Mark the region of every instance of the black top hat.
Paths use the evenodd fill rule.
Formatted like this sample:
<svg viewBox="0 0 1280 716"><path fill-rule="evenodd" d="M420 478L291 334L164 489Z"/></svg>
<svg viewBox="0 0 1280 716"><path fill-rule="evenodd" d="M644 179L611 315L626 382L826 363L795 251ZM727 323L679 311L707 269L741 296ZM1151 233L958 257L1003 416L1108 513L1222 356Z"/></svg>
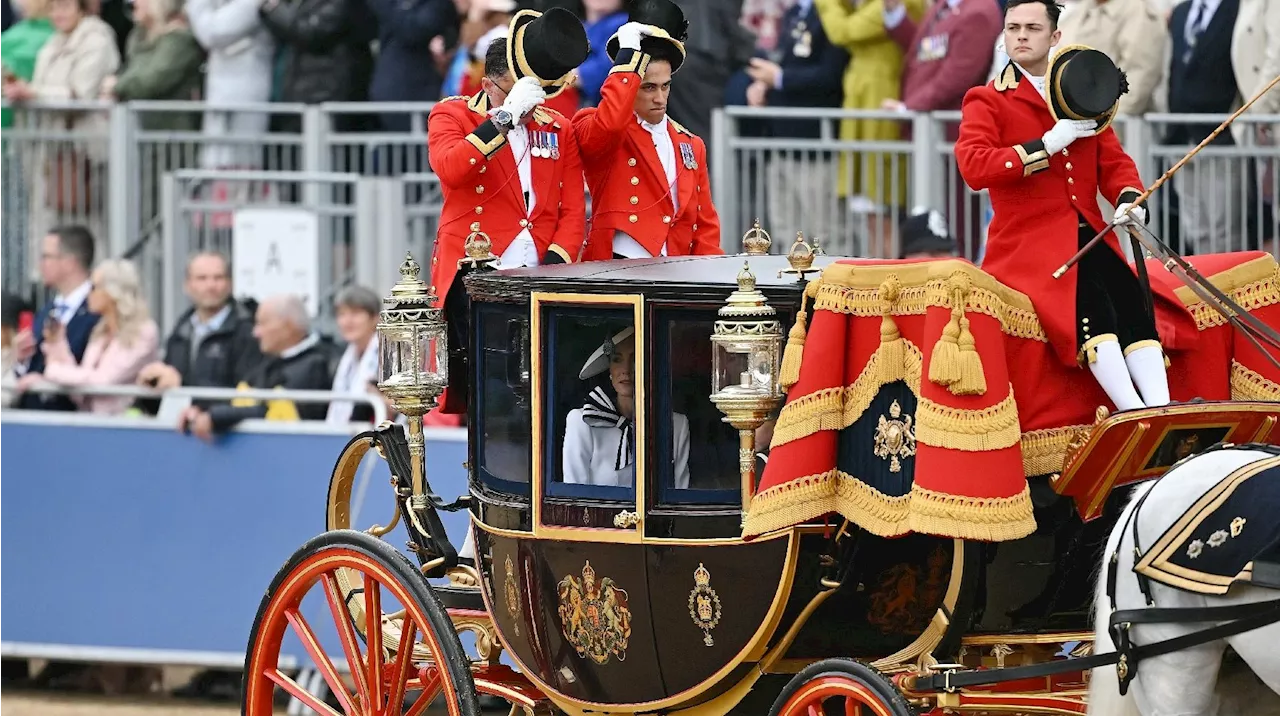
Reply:
<svg viewBox="0 0 1280 716"><path fill-rule="evenodd" d="M641 42L641 51L670 61L673 72L679 69L685 59L686 53L683 42L687 37L688 23L681 8L670 0L630 0L627 5L628 21L652 26L657 29L653 35L643 38ZM615 36L607 41L606 50L610 59L615 59L620 48L619 43Z"/></svg>
<svg viewBox="0 0 1280 716"><path fill-rule="evenodd" d="M589 44L585 30L580 20L571 12L562 8L552 8L543 13L531 10L523 10L515 14L509 25L507 56L509 70L515 79L531 76L536 78L547 91L547 97L557 96L569 83L569 75L587 59L589 52Z"/></svg>
<svg viewBox="0 0 1280 716"><path fill-rule="evenodd" d="M1117 112L1120 97L1128 91L1127 78L1105 53L1082 45L1070 45L1057 51L1051 59L1046 76L1046 95L1051 113L1055 120L1067 119L1078 120L1099 120L1096 133L1100 133L1110 125Z"/></svg>
<svg viewBox="0 0 1280 716"><path fill-rule="evenodd" d="M956 250L956 241L951 237L945 218L936 210L919 209L903 221L900 228L900 238L901 256L930 253L934 254L947 253L954 255Z"/></svg>

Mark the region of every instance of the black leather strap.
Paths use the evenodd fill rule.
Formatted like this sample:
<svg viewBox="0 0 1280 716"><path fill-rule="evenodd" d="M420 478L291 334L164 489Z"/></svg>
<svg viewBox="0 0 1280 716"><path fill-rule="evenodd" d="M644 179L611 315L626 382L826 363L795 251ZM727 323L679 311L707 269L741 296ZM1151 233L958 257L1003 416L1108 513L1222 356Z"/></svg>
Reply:
<svg viewBox="0 0 1280 716"><path fill-rule="evenodd" d="M458 503L445 505L439 496L433 493L424 475L424 489L427 499L427 507L415 518L410 517L407 498L412 494L412 461L403 427L393 423L375 430L375 440L386 456L395 484L398 505L410 539L409 547L423 566L434 560L444 558L439 565L425 575L431 578L442 577L448 569L458 565L458 551L451 543L438 513L441 509L452 511ZM416 520L420 522L428 534L424 535L412 526Z"/></svg>

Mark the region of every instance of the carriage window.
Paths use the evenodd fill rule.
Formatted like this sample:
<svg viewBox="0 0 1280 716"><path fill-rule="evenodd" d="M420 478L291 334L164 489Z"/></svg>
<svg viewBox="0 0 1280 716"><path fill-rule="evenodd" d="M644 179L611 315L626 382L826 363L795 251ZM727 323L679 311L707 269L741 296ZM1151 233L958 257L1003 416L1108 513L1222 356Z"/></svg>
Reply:
<svg viewBox="0 0 1280 716"><path fill-rule="evenodd" d="M655 355L660 357L655 363L655 415L671 415L671 420L655 420L656 468L660 502L737 503L740 499L738 464L738 437L736 431L723 421L723 415L711 401L712 347L710 341L715 319L714 311L685 311L664 311L655 318Z"/></svg>
<svg viewBox="0 0 1280 716"><path fill-rule="evenodd" d="M481 308L477 319L479 352L478 379L479 426L484 429L477 437L481 478L497 490L527 494L531 473L530 335L527 307L494 305Z"/></svg>
<svg viewBox="0 0 1280 716"><path fill-rule="evenodd" d="M627 499L633 494L636 471L636 353L634 314L631 308L557 308L545 313L543 368L546 392L545 430L547 490L548 495Z"/></svg>

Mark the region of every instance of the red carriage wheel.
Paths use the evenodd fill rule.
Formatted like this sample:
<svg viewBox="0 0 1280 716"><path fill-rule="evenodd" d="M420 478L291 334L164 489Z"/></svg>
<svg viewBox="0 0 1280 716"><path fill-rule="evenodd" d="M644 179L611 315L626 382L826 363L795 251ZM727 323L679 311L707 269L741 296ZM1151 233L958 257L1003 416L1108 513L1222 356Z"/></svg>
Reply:
<svg viewBox="0 0 1280 716"><path fill-rule="evenodd" d="M476 693L468 662L449 617L420 571L392 546L368 534L337 529L318 536L300 548L277 574L258 609L246 657L243 713L247 716L271 716L277 688L323 715L370 716L417 715L432 705L444 707L450 716L480 716ZM278 668L282 644L292 631L338 701L337 709L310 693ZM357 628L348 601L361 600L360 615L367 621ZM322 634L336 632L336 643L327 654ZM336 665L340 659L348 665L352 690ZM359 589L343 589L353 578L359 581ZM396 638L384 639L389 630Z"/></svg>
<svg viewBox="0 0 1280 716"><path fill-rule="evenodd" d="M891 682L874 669L862 663L845 659L828 659L810 665L796 675L782 691L770 712L770 716L915 716L916 712Z"/></svg>

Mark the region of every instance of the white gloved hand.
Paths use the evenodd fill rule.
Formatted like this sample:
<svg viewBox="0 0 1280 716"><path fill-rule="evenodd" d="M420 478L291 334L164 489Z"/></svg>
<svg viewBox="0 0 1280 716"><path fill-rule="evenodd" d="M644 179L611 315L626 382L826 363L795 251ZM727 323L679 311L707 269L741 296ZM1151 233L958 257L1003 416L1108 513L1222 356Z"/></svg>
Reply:
<svg viewBox="0 0 1280 716"><path fill-rule="evenodd" d="M1097 127L1097 120L1076 120L1062 119L1057 121L1054 127L1044 134L1042 140L1048 153L1055 154L1065 148L1077 139L1090 136L1094 133Z"/></svg>
<svg viewBox="0 0 1280 716"><path fill-rule="evenodd" d="M543 103L546 98L546 93L538 79L531 77L523 77L517 81L503 103L502 109L509 111L516 120L521 119L535 107Z"/></svg>
<svg viewBox="0 0 1280 716"><path fill-rule="evenodd" d="M1135 206L1130 211L1131 203L1122 203L1117 208L1114 215L1114 222L1116 226L1120 227L1131 224L1137 226L1146 223L1147 217L1147 213L1145 207L1141 206Z"/></svg>
<svg viewBox="0 0 1280 716"><path fill-rule="evenodd" d="M615 35L619 42L619 47L639 51L642 38L653 35L652 27L648 25L632 21L626 23L619 28Z"/></svg>

